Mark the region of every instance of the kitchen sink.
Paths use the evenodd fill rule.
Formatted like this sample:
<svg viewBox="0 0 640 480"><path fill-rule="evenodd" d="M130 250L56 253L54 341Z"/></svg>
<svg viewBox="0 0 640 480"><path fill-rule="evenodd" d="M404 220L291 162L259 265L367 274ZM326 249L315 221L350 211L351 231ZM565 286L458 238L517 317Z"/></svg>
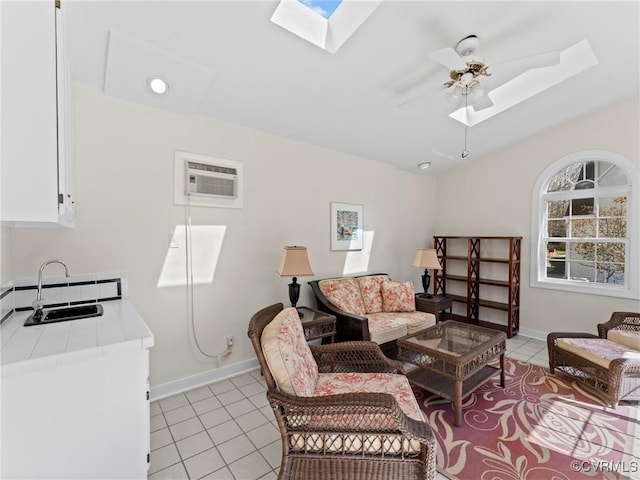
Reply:
<svg viewBox="0 0 640 480"><path fill-rule="evenodd" d="M101 316L103 313L103 307L99 304L91 304L87 305L81 305L70 307L66 307L43 310L40 318L34 318L35 312L27 318L24 326L40 325L79 319Z"/></svg>

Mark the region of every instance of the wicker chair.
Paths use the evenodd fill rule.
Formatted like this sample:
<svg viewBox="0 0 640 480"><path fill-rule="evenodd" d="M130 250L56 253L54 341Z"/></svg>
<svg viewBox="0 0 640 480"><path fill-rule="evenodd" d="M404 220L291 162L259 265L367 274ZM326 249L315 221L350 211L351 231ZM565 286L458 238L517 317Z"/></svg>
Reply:
<svg viewBox="0 0 640 480"><path fill-rule="evenodd" d="M608 322L597 325L598 333L601 338L608 338L608 332L611 330L636 332L640 332L640 313L630 312L614 312Z"/></svg>
<svg viewBox="0 0 640 480"><path fill-rule="evenodd" d="M626 312L614 312L608 322L597 325L599 335L576 332L553 332L548 335L547 340L549 356L550 372L558 370L606 395L612 407L616 408L620 400L640 400L640 313Z"/></svg>
<svg viewBox="0 0 640 480"><path fill-rule="evenodd" d="M287 393L283 390L278 372L272 372L273 364L267 343L263 346L263 332L273 320L289 312L280 303L265 308L254 314L249 323L248 335L255 350L267 388L267 397L272 408L282 437L282 459L278 478L307 480L320 479L418 479L422 480L435 478L435 466L436 442L429 425L423 421L412 418L403 411L394 395L369 391L307 396ZM371 375L372 382L366 381L367 385L375 382L375 377L394 375L394 380L405 381L401 363L388 359L374 342L347 342L324 345L307 345L303 336L304 349L310 349L317 366L319 377L335 375ZM283 338L291 336L288 331Z"/></svg>

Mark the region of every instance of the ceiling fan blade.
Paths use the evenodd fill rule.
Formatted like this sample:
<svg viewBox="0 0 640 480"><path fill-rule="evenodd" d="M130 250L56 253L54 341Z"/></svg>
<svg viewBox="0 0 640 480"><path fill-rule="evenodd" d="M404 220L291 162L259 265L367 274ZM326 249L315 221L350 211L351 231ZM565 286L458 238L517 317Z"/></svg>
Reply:
<svg viewBox="0 0 640 480"><path fill-rule="evenodd" d="M431 83L426 83L411 89L407 94L401 95L399 100L397 103L398 108L403 109L408 107L415 101L426 94L439 91L443 89L443 85L439 85L435 86Z"/></svg>
<svg viewBox="0 0 640 480"><path fill-rule="evenodd" d="M501 73L511 68L510 75L515 76L528 70L536 68L541 68L556 65L560 62L560 51L556 50L518 58L493 63L489 66L488 70L491 75L500 76Z"/></svg>
<svg viewBox="0 0 640 480"><path fill-rule="evenodd" d="M454 157L448 154L441 152L437 150L432 150L432 153L437 156L450 160L454 160Z"/></svg>
<svg viewBox="0 0 640 480"><path fill-rule="evenodd" d="M451 70L463 70L467 68L466 64L454 49L450 47L445 47L445 48L429 53L429 57L445 66Z"/></svg>

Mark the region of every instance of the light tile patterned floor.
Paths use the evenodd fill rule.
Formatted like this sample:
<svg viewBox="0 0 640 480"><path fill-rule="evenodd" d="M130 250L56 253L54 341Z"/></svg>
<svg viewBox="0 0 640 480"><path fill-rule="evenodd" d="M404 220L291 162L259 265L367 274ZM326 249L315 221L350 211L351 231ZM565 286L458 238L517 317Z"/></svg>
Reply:
<svg viewBox="0 0 640 480"><path fill-rule="evenodd" d="M273 413L267 403L264 383L259 371L247 374L170 397L151 404L151 464L149 472L149 479L226 479L241 480L276 479L281 456L281 444ZM507 356L548 367L548 360L545 342L520 336L507 340Z"/></svg>

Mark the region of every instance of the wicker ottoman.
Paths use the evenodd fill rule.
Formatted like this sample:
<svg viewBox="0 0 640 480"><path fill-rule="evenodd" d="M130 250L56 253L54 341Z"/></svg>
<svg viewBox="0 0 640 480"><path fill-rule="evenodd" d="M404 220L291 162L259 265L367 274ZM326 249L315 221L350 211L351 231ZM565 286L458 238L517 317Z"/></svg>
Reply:
<svg viewBox="0 0 640 480"><path fill-rule="evenodd" d="M547 338L550 368L552 374L557 370L585 384L606 395L612 407L616 408L620 400L640 400L640 352L615 342L587 333L565 332L555 332L549 334Z"/></svg>

